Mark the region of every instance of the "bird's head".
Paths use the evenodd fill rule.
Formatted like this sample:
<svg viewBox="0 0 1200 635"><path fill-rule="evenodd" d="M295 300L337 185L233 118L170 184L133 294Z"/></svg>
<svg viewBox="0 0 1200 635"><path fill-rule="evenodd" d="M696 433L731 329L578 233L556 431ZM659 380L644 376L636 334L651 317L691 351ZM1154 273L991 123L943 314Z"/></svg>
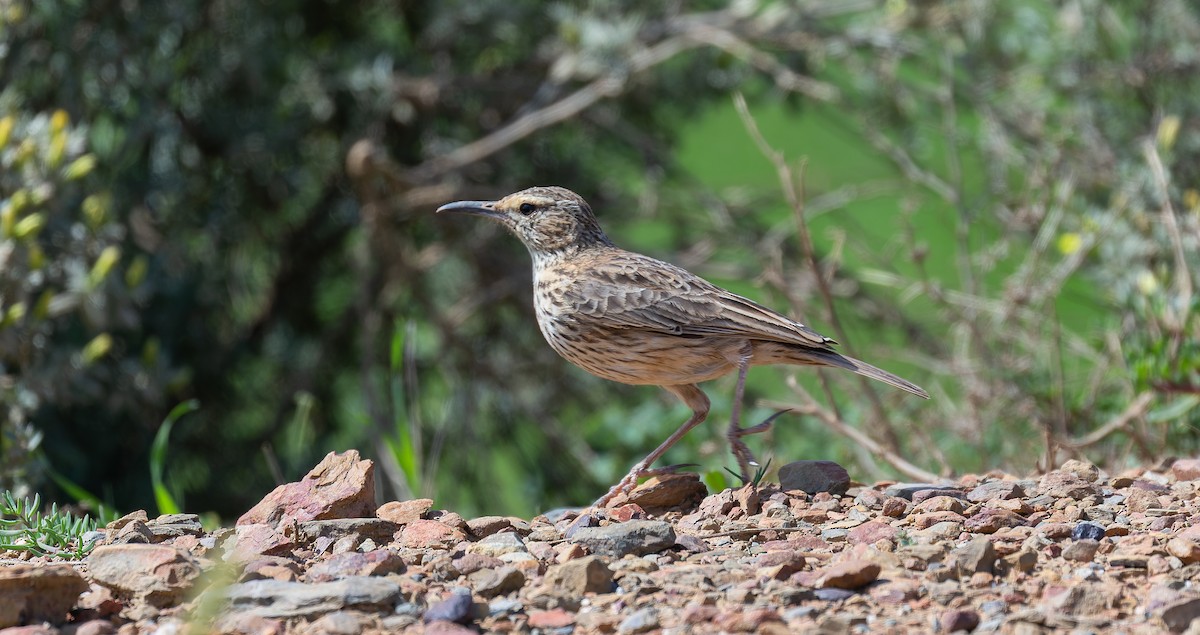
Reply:
<svg viewBox="0 0 1200 635"><path fill-rule="evenodd" d="M483 216L498 222L517 236L535 256L546 255L574 248L584 248L596 245L612 245L596 221L589 204L576 193L561 187L533 187L509 195L497 201L462 201L446 204L437 209L437 213L462 213Z"/></svg>

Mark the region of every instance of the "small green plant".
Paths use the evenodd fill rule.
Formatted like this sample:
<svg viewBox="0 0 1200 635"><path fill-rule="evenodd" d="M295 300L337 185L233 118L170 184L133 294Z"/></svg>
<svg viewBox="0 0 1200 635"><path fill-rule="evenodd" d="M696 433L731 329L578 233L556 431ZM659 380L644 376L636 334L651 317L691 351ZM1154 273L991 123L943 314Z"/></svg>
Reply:
<svg viewBox="0 0 1200 635"><path fill-rule="evenodd" d="M172 409L157 432L151 447L150 458L150 468L152 484L158 509L160 514L179 514L182 510L175 497L166 485L165 472L167 448L171 432L175 424L181 417L198 409L200 403L194 399L180 403Z"/></svg>
<svg viewBox="0 0 1200 635"><path fill-rule="evenodd" d="M761 482L767 473L770 466L771 460L769 459L763 464L758 466L754 475L748 483L739 474L728 467L723 468L739 480L743 481L742 485L744 486L748 484L757 487Z"/></svg>
<svg viewBox="0 0 1200 635"><path fill-rule="evenodd" d="M15 551L26 551L35 555L74 559L81 559L90 552L95 543L83 540L83 534L96 529L98 524L87 515L79 519L67 512L60 512L56 504L52 505L48 514L42 515L40 497L35 494L33 500L16 498L11 491L5 490L0 505L0 549Z"/></svg>

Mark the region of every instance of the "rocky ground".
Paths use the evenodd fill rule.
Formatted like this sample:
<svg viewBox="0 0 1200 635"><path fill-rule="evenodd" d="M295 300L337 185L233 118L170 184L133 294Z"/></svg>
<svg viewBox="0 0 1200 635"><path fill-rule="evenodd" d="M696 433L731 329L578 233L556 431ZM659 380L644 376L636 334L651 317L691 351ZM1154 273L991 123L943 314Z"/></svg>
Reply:
<svg viewBox="0 0 1200 635"><path fill-rule="evenodd" d="M650 481L614 507L578 520L573 513L529 520L502 516L465 519L424 499L375 504L373 466L352 451L328 456L304 480L279 487L229 529L206 532L193 515L127 515L93 536L98 545L83 562L65 563L10 557L0 560L0 634L69 633L80 635L197 632L259 633L474 632L600 633L693 632L878 632L1121 633L1200 632L1200 510L1197 498L1200 461L1190 460L1111 476L1076 460L1035 479L992 474L936 484L851 484L844 470L829 462L798 462L781 469L780 482L708 495L692 474Z"/></svg>

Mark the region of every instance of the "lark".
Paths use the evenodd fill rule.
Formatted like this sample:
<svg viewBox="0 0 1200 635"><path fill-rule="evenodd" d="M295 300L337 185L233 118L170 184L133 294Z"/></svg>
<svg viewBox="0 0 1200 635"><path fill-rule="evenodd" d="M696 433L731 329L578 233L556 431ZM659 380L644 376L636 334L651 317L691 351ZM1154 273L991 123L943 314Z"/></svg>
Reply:
<svg viewBox="0 0 1200 635"><path fill-rule="evenodd" d="M741 437L767 430L773 417L755 426L742 427L739 421L747 371L752 366L781 364L841 368L879 381L927 399L929 393L911 382L834 350L835 341L773 310L721 288L677 266L617 247L601 229L588 203L576 193L561 187L532 187L493 201L458 201L441 206L436 212L479 215L500 223L519 238L532 255L535 311L539 329L551 347L567 360L598 377L627 384L660 386L683 401L693 412L687 420L594 504L598 508L635 486L639 478L657 472L650 467L684 435L707 418L711 402L697 385L736 371L737 379L727 436L743 479L749 479L753 456Z"/></svg>

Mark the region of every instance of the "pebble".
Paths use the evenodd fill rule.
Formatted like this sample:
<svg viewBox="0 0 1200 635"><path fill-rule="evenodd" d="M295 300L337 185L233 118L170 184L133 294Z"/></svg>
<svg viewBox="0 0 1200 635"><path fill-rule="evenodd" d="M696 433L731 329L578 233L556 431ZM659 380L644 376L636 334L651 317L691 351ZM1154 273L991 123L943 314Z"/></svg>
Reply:
<svg viewBox="0 0 1200 635"><path fill-rule="evenodd" d="M783 490L798 490L811 494L826 492L837 495L844 494L849 488L851 480L849 474L845 468L833 461L805 460L786 464L779 469L779 477L780 485Z"/></svg>
<svg viewBox="0 0 1200 635"><path fill-rule="evenodd" d="M980 620L979 614L972 610L954 609L946 611L940 616L939 623L942 631L949 633L964 631L973 631L979 626Z"/></svg>
<svg viewBox="0 0 1200 635"><path fill-rule="evenodd" d="M1097 541L1105 537L1105 529L1097 524L1088 522L1081 522L1076 524L1071 534L1072 539L1077 540L1089 539Z"/></svg>
<svg viewBox="0 0 1200 635"><path fill-rule="evenodd" d="M1096 539L1084 539L1076 540L1064 548L1061 555L1066 560L1074 562L1085 563L1092 562L1100 544Z"/></svg>
<svg viewBox="0 0 1200 635"><path fill-rule="evenodd" d="M618 633L629 634L644 633L658 628L659 622L657 611L651 607L648 607L637 610L621 621L617 629Z"/></svg>
<svg viewBox="0 0 1200 635"><path fill-rule="evenodd" d="M455 623L466 623L470 621L470 615L473 602L469 591L459 588L454 590L445 598L430 605L422 617L423 621L427 623L438 621L443 621Z"/></svg>
<svg viewBox="0 0 1200 635"><path fill-rule="evenodd" d="M628 554L641 555L660 552L675 545L675 533L670 524L662 521L640 520L625 522L599 527L587 527L576 530L568 539L584 546L593 554L604 555L618 558Z"/></svg>

